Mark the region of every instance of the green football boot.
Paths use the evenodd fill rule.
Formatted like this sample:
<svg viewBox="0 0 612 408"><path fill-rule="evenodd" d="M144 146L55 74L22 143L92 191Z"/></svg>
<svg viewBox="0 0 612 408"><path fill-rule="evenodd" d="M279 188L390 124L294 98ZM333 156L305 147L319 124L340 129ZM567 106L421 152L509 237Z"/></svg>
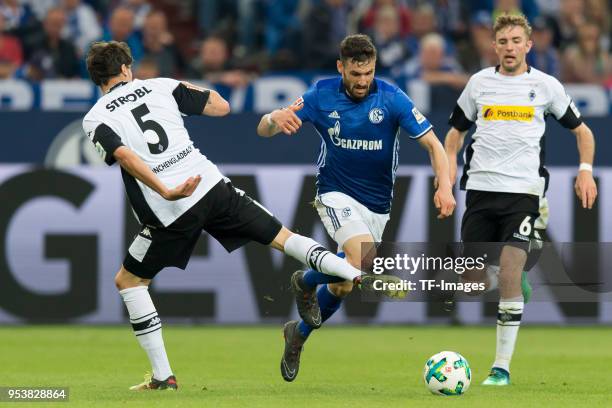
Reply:
<svg viewBox="0 0 612 408"><path fill-rule="evenodd" d="M483 381L482 385L505 386L510 384L510 376L509 372L504 369L497 367L493 367L490 372L489 376Z"/></svg>
<svg viewBox="0 0 612 408"><path fill-rule="evenodd" d="M524 300L524 303L528 303L532 295L532 287L528 279L528 275L526 271L522 271L521 282L521 289Z"/></svg>

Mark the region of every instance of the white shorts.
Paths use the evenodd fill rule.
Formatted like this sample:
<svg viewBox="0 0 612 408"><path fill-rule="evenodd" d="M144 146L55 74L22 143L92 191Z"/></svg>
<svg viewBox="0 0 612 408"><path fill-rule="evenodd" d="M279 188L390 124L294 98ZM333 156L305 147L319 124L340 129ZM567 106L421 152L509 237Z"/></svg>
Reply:
<svg viewBox="0 0 612 408"><path fill-rule="evenodd" d="M389 214L380 214L372 212L366 207L354 199L347 195L339 192L329 192L316 197L316 208L321 219L328 233L337 243L339 248L343 248L344 243L353 236L368 234L372 235L374 242L380 242L382 237L385 226L389 219Z"/></svg>

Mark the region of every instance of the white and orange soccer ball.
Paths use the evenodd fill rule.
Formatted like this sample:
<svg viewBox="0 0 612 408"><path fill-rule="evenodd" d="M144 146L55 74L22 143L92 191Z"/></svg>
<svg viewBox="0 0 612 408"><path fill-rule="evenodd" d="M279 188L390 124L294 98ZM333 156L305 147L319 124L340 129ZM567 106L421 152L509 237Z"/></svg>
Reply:
<svg viewBox="0 0 612 408"><path fill-rule="evenodd" d="M469 364L465 358L458 353L450 351L442 351L428 359L425 366L423 375L425 383L428 388L433 394L440 395L462 395L468 390L471 380L471 370Z"/></svg>

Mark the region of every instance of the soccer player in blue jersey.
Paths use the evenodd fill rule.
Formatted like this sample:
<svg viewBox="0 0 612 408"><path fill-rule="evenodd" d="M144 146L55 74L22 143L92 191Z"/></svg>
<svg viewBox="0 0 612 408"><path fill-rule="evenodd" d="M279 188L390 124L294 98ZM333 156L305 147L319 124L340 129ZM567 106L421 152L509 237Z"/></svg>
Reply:
<svg viewBox="0 0 612 408"><path fill-rule="evenodd" d="M321 150L318 162L316 208L328 232L350 264L358 268L362 268L362 244L373 245L381 240L384 228L389 218L395 174L398 165L399 133L400 126L429 153L437 182L437 190L434 195L435 206L440 210L439 219L451 215L455 207L450 181L448 162L442 145L432 130L432 125L418 110L407 95L396 86L375 77L376 49L367 35L356 34L347 37L340 43L340 58L337 62L337 68L342 77L318 81L290 107L276 110L263 116L257 128L259 136L270 137L281 132L290 135L296 133L304 122L312 122L321 138ZM352 291L354 283L324 275L312 269L305 272L299 271L292 276L291 285L302 321L290 321L284 326L285 349L281 363L281 374L286 381L293 381L297 376L302 347L312 330L318 328L338 310L344 297Z"/></svg>

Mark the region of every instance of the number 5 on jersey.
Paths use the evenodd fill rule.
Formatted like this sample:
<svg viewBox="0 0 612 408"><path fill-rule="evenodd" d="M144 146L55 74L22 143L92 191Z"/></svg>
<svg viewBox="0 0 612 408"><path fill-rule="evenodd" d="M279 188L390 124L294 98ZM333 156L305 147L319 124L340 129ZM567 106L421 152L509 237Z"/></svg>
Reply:
<svg viewBox="0 0 612 408"><path fill-rule="evenodd" d="M156 133L158 137L158 143L151 143L147 142L149 150L151 154L159 154L165 151L169 145L167 134L161 125L157 122L151 119L147 120L143 120L144 116L150 113L150 111L146 105L147 104L142 104L131 110L132 113L138 125L143 132L143 136L146 129Z"/></svg>

